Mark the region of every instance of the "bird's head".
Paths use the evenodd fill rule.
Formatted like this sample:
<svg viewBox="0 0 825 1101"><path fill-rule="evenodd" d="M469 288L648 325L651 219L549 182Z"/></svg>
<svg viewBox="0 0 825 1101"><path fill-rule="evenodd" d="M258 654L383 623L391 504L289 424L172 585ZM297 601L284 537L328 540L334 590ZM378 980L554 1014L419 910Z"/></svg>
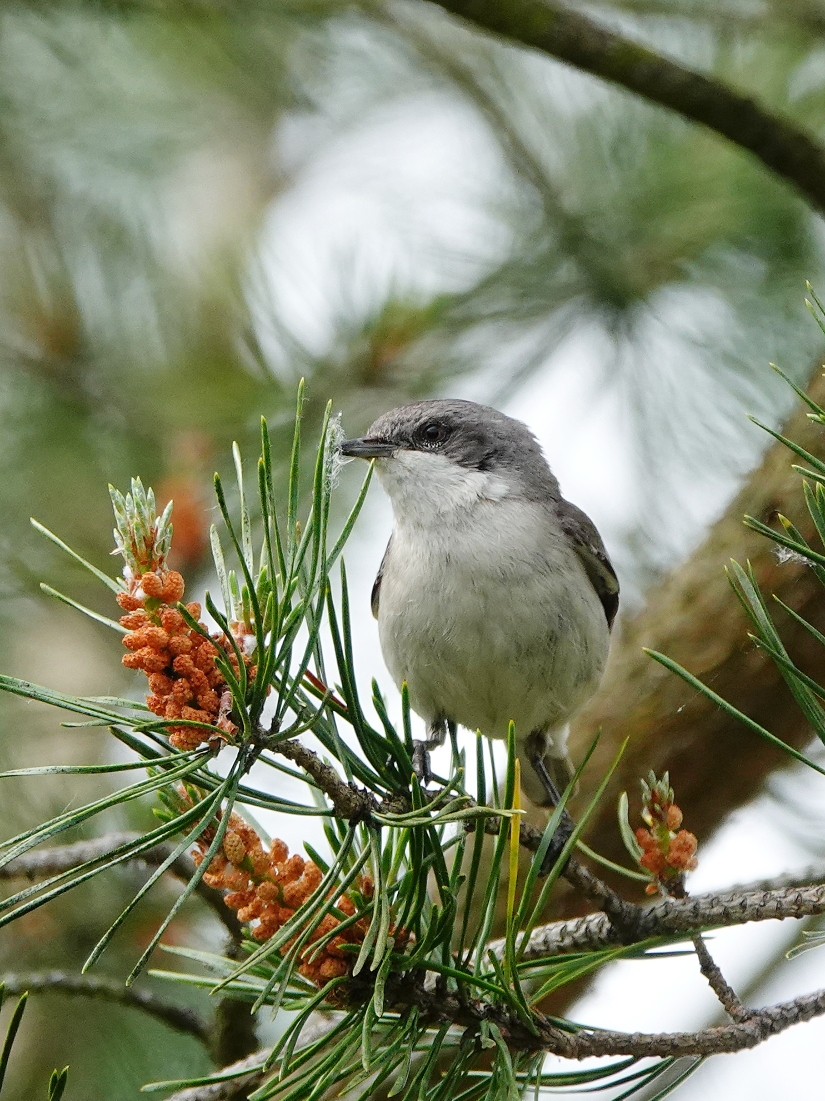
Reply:
<svg viewBox="0 0 825 1101"><path fill-rule="evenodd" d="M469 507L481 500L499 500L508 496L545 500L559 495L558 484L550 471L536 439L525 425L490 407L464 400L434 399L404 405L377 418L364 437L343 442L340 449L343 455L376 460L377 472L392 501L398 521L419 514L430 516Z"/></svg>

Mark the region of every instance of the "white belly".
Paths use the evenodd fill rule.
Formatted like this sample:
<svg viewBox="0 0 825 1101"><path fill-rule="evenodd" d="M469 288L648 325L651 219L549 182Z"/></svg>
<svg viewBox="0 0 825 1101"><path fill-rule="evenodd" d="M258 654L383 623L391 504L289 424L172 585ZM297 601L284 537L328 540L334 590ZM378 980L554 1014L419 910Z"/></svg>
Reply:
<svg viewBox="0 0 825 1101"><path fill-rule="evenodd" d="M509 720L514 720L519 741L534 731L552 731L561 727L592 693L601 677L608 651L609 634L603 608L576 554L561 536L554 536L545 516L521 501L480 502L473 510L472 535L447 538L436 529L396 526L381 585L378 620L382 651L395 682L407 681L412 708L428 721L446 718L491 737L506 737Z"/></svg>

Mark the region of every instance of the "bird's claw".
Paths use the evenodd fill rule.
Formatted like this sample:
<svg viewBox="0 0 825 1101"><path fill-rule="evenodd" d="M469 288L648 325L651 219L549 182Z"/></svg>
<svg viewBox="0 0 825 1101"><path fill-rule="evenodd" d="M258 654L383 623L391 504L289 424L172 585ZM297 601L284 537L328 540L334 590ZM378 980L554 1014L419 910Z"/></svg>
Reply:
<svg viewBox="0 0 825 1101"><path fill-rule="evenodd" d="M412 764L414 773L421 785L426 786L433 780L433 776L430 765L430 754L428 746L426 742L415 740L413 743Z"/></svg>
<svg viewBox="0 0 825 1101"><path fill-rule="evenodd" d="M575 823L567 812L563 811L562 816L551 839L539 870L539 877L547 876L559 859L563 850L575 828ZM568 856L561 871L563 871L570 857Z"/></svg>

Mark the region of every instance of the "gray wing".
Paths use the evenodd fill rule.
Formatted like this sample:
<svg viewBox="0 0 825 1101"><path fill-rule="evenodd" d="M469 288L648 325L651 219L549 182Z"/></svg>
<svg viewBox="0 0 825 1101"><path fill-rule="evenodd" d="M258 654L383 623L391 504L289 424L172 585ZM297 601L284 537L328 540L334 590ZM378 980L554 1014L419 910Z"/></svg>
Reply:
<svg viewBox="0 0 825 1101"><path fill-rule="evenodd" d="M380 565L371 593L371 608L373 616L377 619L379 610L380 594L381 585L390 549L392 538L390 538Z"/></svg>
<svg viewBox="0 0 825 1101"><path fill-rule="evenodd" d="M561 498L558 504L558 515L562 529L570 539L576 553L580 559L605 611L608 627L612 627L619 606L619 583L598 530L590 519L581 509Z"/></svg>

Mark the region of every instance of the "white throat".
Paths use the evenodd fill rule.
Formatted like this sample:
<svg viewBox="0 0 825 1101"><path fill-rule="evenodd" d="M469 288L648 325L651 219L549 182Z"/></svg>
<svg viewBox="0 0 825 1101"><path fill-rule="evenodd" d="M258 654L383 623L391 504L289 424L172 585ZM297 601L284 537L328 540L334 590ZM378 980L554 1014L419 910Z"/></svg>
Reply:
<svg viewBox="0 0 825 1101"><path fill-rule="evenodd" d="M443 455L422 451L400 450L393 457L376 461L376 468L380 481L391 499L396 523L403 527L429 527L453 514L465 512L481 501L500 501L508 495L510 487L504 479L493 473L467 469Z"/></svg>

